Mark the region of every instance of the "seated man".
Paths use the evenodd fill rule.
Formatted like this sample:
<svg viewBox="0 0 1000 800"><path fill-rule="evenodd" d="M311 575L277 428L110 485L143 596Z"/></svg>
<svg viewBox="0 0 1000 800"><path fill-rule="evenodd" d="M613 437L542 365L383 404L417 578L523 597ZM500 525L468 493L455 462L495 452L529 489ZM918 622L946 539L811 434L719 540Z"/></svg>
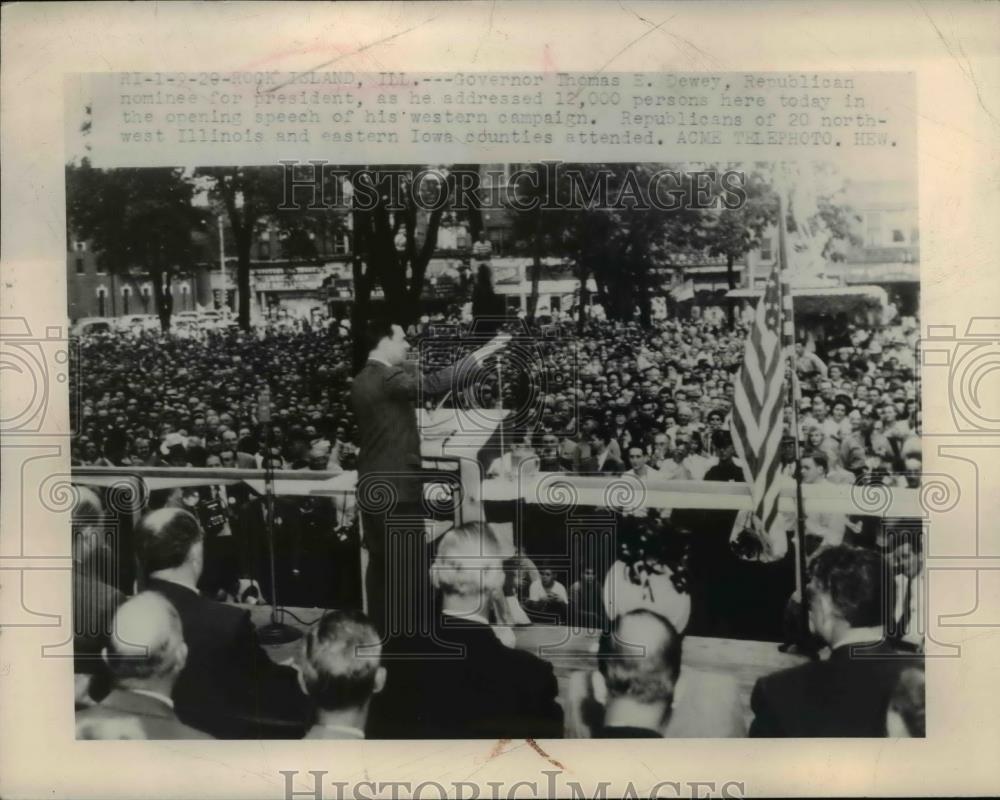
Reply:
<svg viewBox="0 0 1000 800"><path fill-rule="evenodd" d="M173 604L179 614L188 651L187 663L175 684L173 696L177 714L183 722L220 738L301 738L312 718L311 704L300 688L295 669L274 663L260 645L248 611L201 597L196 588L204 566L203 531L194 515L178 508L164 508L147 514L136 528L136 552L149 589L160 593Z"/></svg>
<svg viewBox="0 0 1000 800"><path fill-rule="evenodd" d="M187 651L178 614L166 599L154 592L143 592L125 602L115 613L109 645L102 652L112 674L114 687L108 696L98 705L77 712L77 738L122 738L120 730L132 728L141 733L133 738L158 739L202 739L211 737L180 722L175 714L171 697L176 680L186 662Z"/></svg>
<svg viewBox="0 0 1000 800"><path fill-rule="evenodd" d="M590 455L580 461L579 472L586 474L594 474L607 473L620 474L625 471L625 466L614 454L614 449L611 445L615 442L606 428L595 428L588 435L587 441L590 449Z"/></svg>
<svg viewBox="0 0 1000 800"><path fill-rule="evenodd" d="M307 690L317 705L316 721L304 738L309 739L363 739L371 697L383 690L387 671L380 664L381 645L377 632L361 611L332 611L325 614L310 630L305 640L302 673Z"/></svg>
<svg viewBox="0 0 1000 800"><path fill-rule="evenodd" d="M868 550L842 545L819 550L809 566L810 579L806 588L810 630L832 649L828 660L810 662L760 678L753 689L751 704L755 717L750 729L751 737L884 737L886 709L901 669L921 662L918 658L896 651L884 638L883 590L887 579L881 555Z"/></svg>
<svg viewBox="0 0 1000 800"><path fill-rule="evenodd" d="M565 623L568 607L568 594L564 585L555 579L553 569L545 567L539 571L539 578L531 583L529 590L529 596L525 606L527 610L537 615L538 621L545 621L560 624Z"/></svg>
<svg viewBox="0 0 1000 800"><path fill-rule="evenodd" d="M622 614L601 638L598 659L599 673L592 675L591 685L583 690L590 711L583 713L593 738L705 738L742 737L745 733L738 687L734 679L727 675L691 669L681 670L682 638L668 620L653 611L641 609ZM570 695L580 695L580 672L571 679Z"/></svg>
<svg viewBox="0 0 1000 800"><path fill-rule="evenodd" d="M413 635L390 636L382 652L388 673L385 690L373 699L368 731L369 738L558 738L563 734L563 713L557 701L558 685L551 665L532 654L505 646L491 627L486 614L504 588L503 558L508 557L490 526L476 521L454 529L443 535L431 571L432 584L440 591L440 612L433 613L431 630Z"/></svg>

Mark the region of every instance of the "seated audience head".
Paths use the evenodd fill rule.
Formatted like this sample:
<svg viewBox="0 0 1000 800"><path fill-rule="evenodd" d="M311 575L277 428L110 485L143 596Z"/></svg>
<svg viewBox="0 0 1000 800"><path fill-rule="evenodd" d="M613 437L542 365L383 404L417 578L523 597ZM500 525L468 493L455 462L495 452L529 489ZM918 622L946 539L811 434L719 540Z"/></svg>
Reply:
<svg viewBox="0 0 1000 800"><path fill-rule="evenodd" d="M92 571L105 566L111 555L107 547L100 539L103 530L104 510L96 492L84 486L74 486L75 500L72 512L73 547L72 556L74 569Z"/></svg>
<svg viewBox="0 0 1000 800"><path fill-rule="evenodd" d="M925 738L925 673L923 668L914 666L906 669L901 672L896 686L890 698L886 721L887 735L892 738Z"/></svg>
<svg viewBox="0 0 1000 800"><path fill-rule="evenodd" d="M471 522L454 528L443 535L431 570L432 585L441 591L444 609L485 615L490 600L503 589L504 582L503 561L514 553L503 546L490 526L481 522Z"/></svg>
<svg viewBox="0 0 1000 800"><path fill-rule="evenodd" d="M829 467L829 461L824 453L817 451L813 451L801 457L801 462L802 482L808 484L819 482L824 479L827 475Z"/></svg>
<svg viewBox="0 0 1000 800"><path fill-rule="evenodd" d="M306 689L316 703L321 715L366 713L371 697L384 688L386 672L380 663L381 648L380 637L368 619L362 612L353 610L329 611L310 629L305 639L302 673Z"/></svg>
<svg viewBox="0 0 1000 800"><path fill-rule="evenodd" d="M853 629L872 629L873 641L880 640L884 621L882 588L885 582L882 556L873 551L844 545L840 545L819 550L809 566L810 579L806 588L809 605L810 629L834 648Z"/></svg>
<svg viewBox="0 0 1000 800"><path fill-rule="evenodd" d="M719 460L727 460L732 459L735 453L735 449L731 433L728 430L720 429L712 432L712 444L718 454Z"/></svg>
<svg viewBox="0 0 1000 800"><path fill-rule="evenodd" d="M682 637L665 617L649 609L637 609L618 616L599 641L598 665L607 693L605 725L657 729L662 730L669 718L681 663Z"/></svg>
<svg viewBox="0 0 1000 800"><path fill-rule="evenodd" d="M203 531L196 517L189 512L178 508L163 508L149 513L140 520L136 530L136 553L146 578L157 577L191 586L196 585L204 567Z"/></svg>
<svg viewBox="0 0 1000 800"><path fill-rule="evenodd" d="M169 601L156 592L146 591L135 595L120 606L114 617L109 645L104 650L102 654L117 685L123 688L158 691L169 697L177 677L185 665L187 657L187 649L179 616Z"/></svg>

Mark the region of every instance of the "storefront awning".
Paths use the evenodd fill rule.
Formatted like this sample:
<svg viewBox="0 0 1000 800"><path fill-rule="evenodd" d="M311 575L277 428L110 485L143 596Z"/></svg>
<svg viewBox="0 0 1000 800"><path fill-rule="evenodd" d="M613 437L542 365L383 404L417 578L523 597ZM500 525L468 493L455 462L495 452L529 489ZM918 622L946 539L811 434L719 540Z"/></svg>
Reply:
<svg viewBox="0 0 1000 800"><path fill-rule="evenodd" d="M844 286L846 287L813 288L792 288L792 296L796 312L803 313L827 313L852 310L860 305L872 307L886 305L888 299L886 291L878 286ZM763 293L763 289L752 289L742 288L728 291L726 297L737 299L758 299Z"/></svg>

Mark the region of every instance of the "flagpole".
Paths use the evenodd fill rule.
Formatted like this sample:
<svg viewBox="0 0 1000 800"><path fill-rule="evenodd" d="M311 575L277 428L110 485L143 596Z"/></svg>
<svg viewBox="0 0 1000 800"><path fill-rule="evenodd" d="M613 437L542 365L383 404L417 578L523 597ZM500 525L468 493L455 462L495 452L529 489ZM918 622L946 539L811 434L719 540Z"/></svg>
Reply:
<svg viewBox="0 0 1000 800"><path fill-rule="evenodd" d="M799 626L800 642L808 642L809 630L809 617L806 593L805 515L802 492L801 451L799 432L799 420L798 403L799 389L795 358L795 338L794 311L789 282L787 277L789 262L787 256L785 208L783 192L779 192L778 214L779 232L779 256L781 267L780 283L782 294L781 308L783 317L782 328L785 337L790 375L788 386L789 401L792 409L792 435L794 442L794 468L796 515L795 556L796 584L799 592L800 604Z"/></svg>

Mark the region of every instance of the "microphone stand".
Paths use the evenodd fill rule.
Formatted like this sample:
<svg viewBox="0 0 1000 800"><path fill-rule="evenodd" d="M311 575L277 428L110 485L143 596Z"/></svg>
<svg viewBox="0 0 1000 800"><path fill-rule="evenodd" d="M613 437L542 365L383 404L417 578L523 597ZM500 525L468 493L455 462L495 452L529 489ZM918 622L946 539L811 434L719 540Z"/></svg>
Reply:
<svg viewBox="0 0 1000 800"><path fill-rule="evenodd" d="M500 355L498 353L496 362L498 385L497 389L498 403L498 409L500 413L500 426L499 424L501 463L501 473L503 473L503 457L505 452L504 433L503 406L503 393L502 368ZM514 471L513 458L513 453L511 453L511 476Z"/></svg>
<svg viewBox="0 0 1000 800"><path fill-rule="evenodd" d="M284 609L279 606L277 592L274 522L275 518L275 505L273 447L273 434L270 424L270 392L262 392L260 398L261 409L258 415L259 420L266 425L265 438L266 453L263 464L265 472L265 510L271 584L271 621L257 630L260 641L266 645L286 644L302 637L302 632L290 625L283 623Z"/></svg>

